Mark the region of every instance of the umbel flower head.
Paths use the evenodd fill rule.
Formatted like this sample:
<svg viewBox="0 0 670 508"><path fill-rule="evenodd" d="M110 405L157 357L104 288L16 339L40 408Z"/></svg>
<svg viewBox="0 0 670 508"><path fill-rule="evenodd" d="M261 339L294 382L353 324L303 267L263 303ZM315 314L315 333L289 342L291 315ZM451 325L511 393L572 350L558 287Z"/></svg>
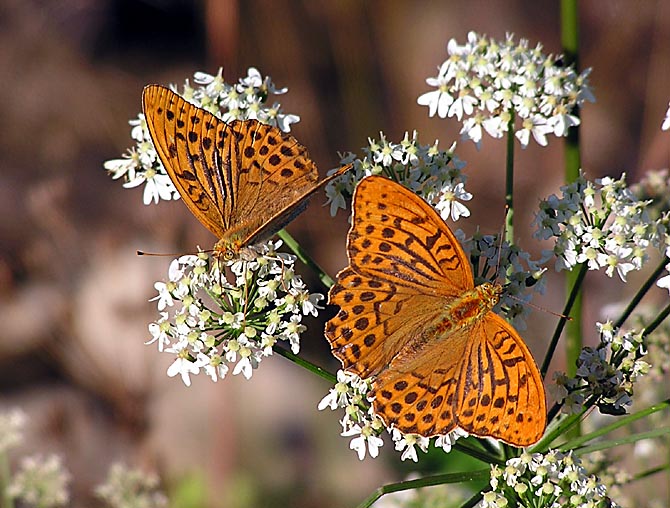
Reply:
<svg viewBox="0 0 670 508"><path fill-rule="evenodd" d="M567 377L565 373L557 372L554 376L555 385L550 387L557 402L561 404L564 413L578 413L583 409L585 401L592 398L602 414L622 415L626 413L626 408L632 405L633 387L638 378L648 373L651 366L643 359L647 353L643 335L639 332L615 329L611 322L596 323L600 334L600 343L595 347L583 347L577 362L577 372L574 378Z"/></svg>
<svg viewBox="0 0 670 508"><path fill-rule="evenodd" d="M201 72L196 72L193 80L198 86L192 88L187 80L180 95L189 102L208 111L224 121L254 119L279 128L285 132L289 132L291 124L300 121L299 116L282 112L280 104L276 102L269 104L272 95L286 94L287 88L277 89L268 76L263 77L256 68L250 67L247 76L234 84L226 83L222 76L222 69L214 76ZM116 179L124 178L124 187L132 188L144 185L144 204L157 203L161 200L177 199L179 195L166 172L153 146L144 116L141 112L137 118L129 121L131 128L131 136L135 141L135 146L131 148L121 158L105 161L104 168ZM176 86L171 87L176 92Z"/></svg>
<svg viewBox="0 0 670 508"><path fill-rule="evenodd" d="M666 221L662 217L653 221L647 210L649 202L638 200L625 183L625 174L618 181L609 177L590 182L581 174L576 181L561 188L562 197L553 195L542 201L534 222L537 227L534 237L541 239L555 238L553 253L556 257L556 270L571 269L577 264L586 263L589 270L604 269L610 277L616 272L623 281L630 270L640 270L647 259L647 247L654 246L665 251L668 234Z"/></svg>
<svg viewBox="0 0 670 508"><path fill-rule="evenodd" d="M619 507L607 494L607 488L596 476L590 475L582 465L580 459L570 452L566 453L551 450L544 454L523 452L520 456L507 460L504 468L496 465L492 466L490 484L491 490L483 494L483 500L478 504L478 508L498 508L508 506L530 506L548 508L572 508Z"/></svg>
<svg viewBox="0 0 670 508"><path fill-rule="evenodd" d="M156 343L159 351L173 355L175 359L167 371L169 376L180 375L186 386L190 385L190 376L197 374L202 370L214 381L224 377L231 369L233 375L240 374L249 379L262 360L273 353L273 346L278 342L286 342L294 354L299 353L300 335L306 328L302 323L302 317L309 314L316 316L324 295L309 292L302 280L294 271L295 256L275 251L282 242L271 242L255 247L258 256L250 261L230 261L225 264L232 273L233 283L226 280L222 262L205 253L182 256L171 263L167 282L158 282L154 285L159 294L153 300L157 301L160 318L148 327L153 338L147 343Z"/></svg>
<svg viewBox="0 0 670 508"><path fill-rule="evenodd" d="M327 185L326 189L331 215L335 215L339 209L347 209L347 198L351 197L358 182L368 175L384 175L408 187L435 207L445 221L450 218L455 221L462 217L469 217L470 211L462 202L472 200L472 195L465 189L466 177L462 172L465 163L460 160L454 152L455 143L447 150L440 150L437 141L432 145L420 145L416 131L411 137L406 133L402 141L398 143L388 141L383 133L380 133L380 140L368 139L368 146L362 149L364 155L362 159L356 159L355 154L349 153L341 160L341 164L354 163L354 169L334 182Z"/></svg>
<svg viewBox="0 0 670 508"><path fill-rule="evenodd" d="M511 129L523 147L527 147L531 134L536 142L545 147L547 143L546 135L566 136L569 127L580 124L574 110L586 101L595 102L588 83L589 69L578 75L572 67L560 66L560 57L543 54L541 44L532 49L525 38L516 43L509 33L503 42L470 31L466 44L460 45L454 38L446 45L449 56L439 67L437 76L426 79L427 84L437 89L422 94L418 99L418 103L428 107L430 116L437 114L440 118L454 117L463 124L460 132L463 138L472 140L479 148L484 131L494 138L500 138Z"/></svg>

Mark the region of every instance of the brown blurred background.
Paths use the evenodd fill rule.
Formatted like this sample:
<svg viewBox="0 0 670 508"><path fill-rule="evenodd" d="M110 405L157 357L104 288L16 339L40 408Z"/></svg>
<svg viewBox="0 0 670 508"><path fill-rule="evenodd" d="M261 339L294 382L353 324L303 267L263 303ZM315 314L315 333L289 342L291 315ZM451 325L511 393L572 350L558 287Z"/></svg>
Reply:
<svg viewBox="0 0 670 508"><path fill-rule="evenodd" d="M127 121L139 112L141 88L147 83L181 83L199 69L213 74L223 65L225 79L235 82L253 65L290 93L280 97L284 110L302 116L292 133L308 147L323 173L338 163L337 151L357 151L382 129L391 140L400 141L405 131L418 130L425 145L439 138L444 149L456 138L460 126L450 120L431 119L415 101L446 56L446 42L453 37L463 42L469 29L502 39L507 31L543 44L547 53L560 53L559 3L531 1L488 2L468 0L445 2L345 1L3 0L0 6L0 290L0 410L19 405L29 414L28 440L21 452L60 452L73 475L73 506L91 506L90 487L102 481L111 462L119 460L158 471L170 490L190 477L201 483L203 505L238 508L270 506L351 507L381 484L401 479L416 466L401 463L388 442L379 459L360 462L340 435L339 412L316 412L316 405L330 386L277 356L263 363L250 382L232 376L215 385L202 375L189 389L164 374L172 358L142 344L148 338L147 324L156 318L153 283L165 277L169 258L137 258L134 251L182 252L214 241L180 202L143 207L141 189L124 190L103 171L102 161L119 157L131 143ZM594 67L591 80L598 102L583 109L583 166L589 177L626 173L633 182L648 168L668 167L670 142L660 126L670 95L670 3L663 1L581 1L582 67ZM464 228L497 232L503 222L504 143L485 138L480 153L469 143L460 143L457 153L467 161L473 218ZM557 191L562 175L562 142L552 138L548 148L531 147L517 153L517 230L521 245L539 256L540 245L530 239L532 214L540 198ZM346 218L331 219L319 199L288 228L332 275L345 265ZM302 344L305 357L334 371L337 366L320 331L333 309L312 320ZM586 320L603 319L602 305L616 303L602 298L623 290L620 281L594 276L586 293ZM555 319L534 312L525 335L540 363ZM542 306L557 311L562 307L562 277L551 277ZM554 368L563 369L559 353Z"/></svg>

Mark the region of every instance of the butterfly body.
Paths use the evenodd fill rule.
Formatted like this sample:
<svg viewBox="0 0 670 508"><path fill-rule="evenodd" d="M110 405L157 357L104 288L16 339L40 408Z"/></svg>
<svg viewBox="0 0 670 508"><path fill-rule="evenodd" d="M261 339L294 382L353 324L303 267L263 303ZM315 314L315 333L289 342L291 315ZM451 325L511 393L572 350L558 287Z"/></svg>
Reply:
<svg viewBox="0 0 670 508"><path fill-rule="evenodd" d="M348 237L349 266L340 272L329 294L331 303L342 307L338 315L327 323L325 333L335 356L341 360L344 369L372 381L370 396L375 411L386 423L404 432L430 436L448 433L458 427L472 434L495 437L520 447L539 441L546 424L546 405L542 380L528 349L516 331L492 310L501 297L502 286L490 283L475 286L470 266L466 256L452 232L432 207L405 187L379 176L362 179L354 193L352 225Z"/></svg>
<svg viewBox="0 0 670 508"><path fill-rule="evenodd" d="M327 182L349 170L351 165L342 168L319 182L318 171L307 150L292 136L275 127L253 120L237 120L226 123L208 112L191 104L167 88L150 84L143 91L143 110L149 131L160 160L182 199L194 216L219 239L214 248L214 254L225 259L243 258L248 247L267 239L281 229L306 208L309 197L324 186Z"/></svg>

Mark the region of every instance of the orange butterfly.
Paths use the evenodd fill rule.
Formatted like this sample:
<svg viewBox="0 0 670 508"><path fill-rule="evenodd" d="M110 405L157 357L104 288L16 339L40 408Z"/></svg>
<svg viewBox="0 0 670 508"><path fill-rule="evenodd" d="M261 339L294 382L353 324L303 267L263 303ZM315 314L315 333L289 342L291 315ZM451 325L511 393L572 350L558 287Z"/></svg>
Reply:
<svg viewBox="0 0 670 508"><path fill-rule="evenodd" d="M519 447L538 442L546 427L546 403L542 379L528 348L514 328L492 310L503 291L502 287L488 282L475 287L469 262L462 248L447 225L430 205L405 187L381 176L370 176L360 181L354 193L352 225L348 237L349 266L337 275L338 280L329 293L330 303L342 307L338 315L327 323L325 333L334 354L342 362L343 368L365 379L374 377L371 394L374 410L385 422L403 432L430 436L448 433L458 427L476 436L490 436Z"/></svg>
<svg viewBox="0 0 670 508"><path fill-rule="evenodd" d="M351 165L345 166L323 180L318 181L318 171L307 150L293 137L277 128L252 120L235 120L227 124L208 112L189 103L172 91L159 85L148 85L143 92L143 109L150 135L162 163L185 204L200 222L219 238L214 248L215 254L227 260L240 256L245 257L245 248L269 238L305 210L309 197L330 181L350 169Z"/></svg>

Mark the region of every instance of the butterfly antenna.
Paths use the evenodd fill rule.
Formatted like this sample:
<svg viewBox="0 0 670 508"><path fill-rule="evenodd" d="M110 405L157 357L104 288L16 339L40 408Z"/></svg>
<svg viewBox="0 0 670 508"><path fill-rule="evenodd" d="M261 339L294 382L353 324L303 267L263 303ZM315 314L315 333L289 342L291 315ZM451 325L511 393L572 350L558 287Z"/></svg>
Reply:
<svg viewBox="0 0 670 508"><path fill-rule="evenodd" d="M141 256L150 256L165 257L167 256L172 257L185 255L182 253L159 253L147 252L140 250L136 250L136 255Z"/></svg>
<svg viewBox="0 0 670 508"><path fill-rule="evenodd" d="M519 302L524 305L526 305L537 310L545 312L560 318L562 318L572 322L573 318L569 316L560 313L554 312L550 310L532 303L533 302L528 302L521 299L513 295L509 294L507 296L511 299Z"/></svg>

